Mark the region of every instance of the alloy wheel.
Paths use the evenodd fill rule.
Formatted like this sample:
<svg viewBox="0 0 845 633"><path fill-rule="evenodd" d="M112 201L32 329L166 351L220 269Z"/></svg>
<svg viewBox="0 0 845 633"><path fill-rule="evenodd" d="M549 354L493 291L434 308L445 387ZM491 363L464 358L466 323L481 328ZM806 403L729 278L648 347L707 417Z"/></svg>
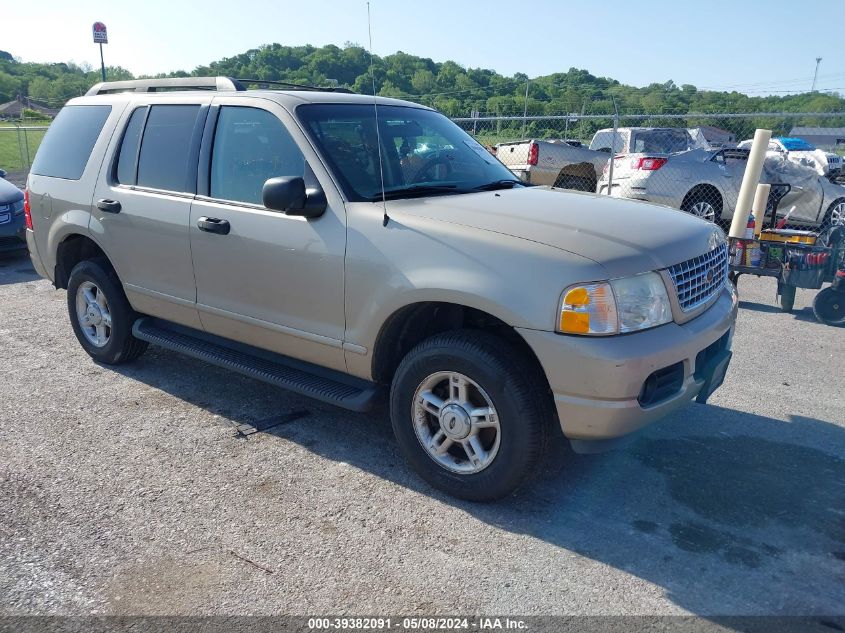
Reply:
<svg viewBox="0 0 845 633"><path fill-rule="evenodd" d="M108 302L106 296L98 286L90 281L85 281L78 287L76 295L76 312L81 331L87 340L96 347L103 347L107 345L111 337L112 329L112 320Z"/></svg>
<svg viewBox="0 0 845 633"><path fill-rule="evenodd" d="M437 372L424 379L415 392L412 408L413 422L417 438L431 459L447 470L462 474L473 474L482 471L492 463L499 451L501 434L498 414L488 394L474 381L463 374L455 372Z"/></svg>
<svg viewBox="0 0 845 633"><path fill-rule="evenodd" d="M689 212L694 215L710 222L715 222L716 214L715 208L711 203L702 200L697 202L690 207Z"/></svg>

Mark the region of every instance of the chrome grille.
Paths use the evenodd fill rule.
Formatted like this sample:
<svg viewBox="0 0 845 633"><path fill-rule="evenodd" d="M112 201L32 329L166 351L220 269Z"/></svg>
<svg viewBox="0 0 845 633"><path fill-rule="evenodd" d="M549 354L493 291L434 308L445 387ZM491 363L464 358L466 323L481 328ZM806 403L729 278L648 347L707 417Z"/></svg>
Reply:
<svg viewBox="0 0 845 633"><path fill-rule="evenodd" d="M673 281L681 309L685 312L691 311L707 302L722 289L728 274L728 244L721 244L705 254L672 266L668 269Z"/></svg>

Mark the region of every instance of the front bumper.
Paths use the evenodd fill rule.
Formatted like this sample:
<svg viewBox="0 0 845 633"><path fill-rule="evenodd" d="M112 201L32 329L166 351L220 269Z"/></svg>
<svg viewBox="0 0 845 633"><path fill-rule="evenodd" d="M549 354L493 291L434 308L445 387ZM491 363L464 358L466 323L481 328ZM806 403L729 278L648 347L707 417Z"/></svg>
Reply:
<svg viewBox="0 0 845 633"><path fill-rule="evenodd" d="M10 219L0 225L0 253L12 252L25 250L27 246L25 232L25 219L23 214L16 216L10 216Z"/></svg>
<svg viewBox="0 0 845 633"><path fill-rule="evenodd" d="M543 368L551 388L562 431L568 439L583 441L605 441L629 434L685 405L699 394L706 380L696 373L696 359L699 353L720 341L726 335L726 349L730 348L730 340L737 313L737 298L732 286L728 284L714 305L698 317L682 325L671 323L647 331L608 337L587 337L562 335L550 332L518 328L519 332L533 350ZM682 363L683 377L676 392L653 404L642 406L639 399L646 381L654 372Z"/></svg>

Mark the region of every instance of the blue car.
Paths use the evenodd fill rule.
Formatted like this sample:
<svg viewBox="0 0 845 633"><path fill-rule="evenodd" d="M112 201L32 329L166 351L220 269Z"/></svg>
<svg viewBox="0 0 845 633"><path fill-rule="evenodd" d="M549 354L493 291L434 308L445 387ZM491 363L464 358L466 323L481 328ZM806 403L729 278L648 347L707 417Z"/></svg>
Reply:
<svg viewBox="0 0 845 633"><path fill-rule="evenodd" d="M21 251L26 249L25 232L24 201L24 194L20 189L4 179L6 173L0 169L0 254L4 253Z"/></svg>

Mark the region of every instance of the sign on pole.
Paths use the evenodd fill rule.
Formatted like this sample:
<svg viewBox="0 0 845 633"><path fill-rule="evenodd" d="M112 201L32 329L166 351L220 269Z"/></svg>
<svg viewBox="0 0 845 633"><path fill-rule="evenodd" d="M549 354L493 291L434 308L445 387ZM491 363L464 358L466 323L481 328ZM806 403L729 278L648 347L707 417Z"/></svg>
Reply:
<svg viewBox="0 0 845 633"><path fill-rule="evenodd" d="M101 22L95 22L92 27L93 35L93 39L94 43L101 44L108 44L107 30L106 25Z"/></svg>

